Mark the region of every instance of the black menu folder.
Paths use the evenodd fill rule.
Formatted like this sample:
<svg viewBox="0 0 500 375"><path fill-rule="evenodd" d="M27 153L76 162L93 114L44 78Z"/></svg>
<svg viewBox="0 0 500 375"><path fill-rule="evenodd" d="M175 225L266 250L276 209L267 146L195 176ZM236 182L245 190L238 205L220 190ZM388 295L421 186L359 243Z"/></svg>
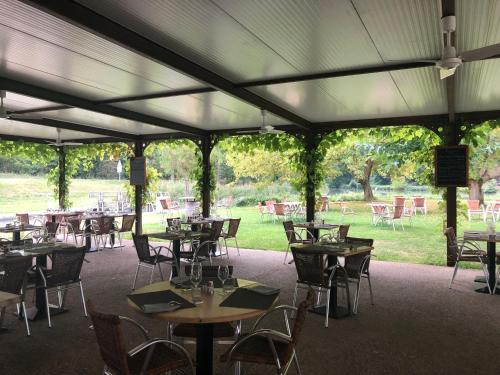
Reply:
<svg viewBox="0 0 500 375"><path fill-rule="evenodd" d="M273 304L275 300L279 294L279 290L273 294L264 295L250 290L245 288L238 288L223 301L220 305L222 307L229 307L251 309L268 310Z"/></svg>
<svg viewBox="0 0 500 375"><path fill-rule="evenodd" d="M152 292L147 293L133 294L126 296L145 313L153 313L173 311L179 309L196 307L197 306L170 290L166 290L162 291Z"/></svg>

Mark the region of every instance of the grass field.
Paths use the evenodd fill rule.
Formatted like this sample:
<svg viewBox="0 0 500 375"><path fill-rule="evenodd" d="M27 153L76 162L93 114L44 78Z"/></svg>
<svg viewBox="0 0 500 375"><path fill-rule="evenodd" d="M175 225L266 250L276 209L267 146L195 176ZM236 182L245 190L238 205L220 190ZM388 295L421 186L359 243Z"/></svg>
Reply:
<svg viewBox="0 0 500 375"><path fill-rule="evenodd" d="M430 213L425 217L420 215L415 218L411 227L405 219L405 232L398 228L395 232L390 226L371 226L371 216L369 208L364 202L353 202L349 203L357 214L342 217L337 209L328 211L323 217L326 222L351 224L350 235L375 239L376 255L381 260L442 265L446 263L446 252L445 239L442 234L443 224L443 215L438 213L436 201L428 201ZM22 177L10 175L0 175L0 214L41 211L56 205L45 179L40 177ZM286 249L286 239L281 221L262 221L256 207L234 207L230 216L242 218L238 236L240 247L248 248L278 250L282 251ZM70 197L74 207L92 207L96 200L88 198L88 192L97 191L109 192L122 190L123 182L115 180L74 180L70 187ZM160 222L160 214L148 213L144 215L144 232L151 232L165 229ZM459 234L468 229L486 229L486 224L479 221L471 222L461 219L459 223ZM220 216L228 216L227 212L220 211Z"/></svg>

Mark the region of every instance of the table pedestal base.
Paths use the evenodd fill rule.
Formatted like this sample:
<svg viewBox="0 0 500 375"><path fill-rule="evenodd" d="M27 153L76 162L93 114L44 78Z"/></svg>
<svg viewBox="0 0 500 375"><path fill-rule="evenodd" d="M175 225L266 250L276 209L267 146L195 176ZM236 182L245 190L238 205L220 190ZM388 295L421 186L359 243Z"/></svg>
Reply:
<svg viewBox="0 0 500 375"><path fill-rule="evenodd" d="M196 375L213 375L213 324L200 324L196 326Z"/></svg>
<svg viewBox="0 0 500 375"><path fill-rule="evenodd" d="M42 311L35 307L31 307L26 309L27 316L29 320L34 321L44 319L48 318L45 309ZM51 317L64 313L68 312L70 310L64 309L62 309L58 307L50 307L50 313ZM18 318L23 319L22 314Z"/></svg>
<svg viewBox="0 0 500 375"><path fill-rule="evenodd" d="M335 307L337 308L330 307L329 313L329 317L334 319L338 319L345 318L350 316L348 309L340 306ZM326 305L320 305L309 309L309 313L310 312L324 316L326 315Z"/></svg>
<svg viewBox="0 0 500 375"><path fill-rule="evenodd" d="M474 290L479 293L490 294L490 293L487 287L484 287L482 288ZM500 295L500 290L497 286L497 288L494 294Z"/></svg>

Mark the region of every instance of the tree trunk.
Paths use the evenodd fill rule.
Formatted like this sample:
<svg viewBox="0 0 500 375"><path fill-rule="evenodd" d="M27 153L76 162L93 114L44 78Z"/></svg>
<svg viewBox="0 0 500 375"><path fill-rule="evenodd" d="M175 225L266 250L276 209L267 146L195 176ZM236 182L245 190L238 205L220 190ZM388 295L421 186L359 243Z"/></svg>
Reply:
<svg viewBox="0 0 500 375"><path fill-rule="evenodd" d="M472 200L479 200L480 204L484 204L484 194L482 188L483 183L482 179L478 179L476 180L470 179L469 182L469 199Z"/></svg>
<svg viewBox="0 0 500 375"><path fill-rule="evenodd" d="M374 162L372 159L368 159L365 164L363 174L363 178L358 180L358 182L362 185L364 193L364 200L370 202L368 201L372 201L375 199L370 183L370 179L374 164Z"/></svg>

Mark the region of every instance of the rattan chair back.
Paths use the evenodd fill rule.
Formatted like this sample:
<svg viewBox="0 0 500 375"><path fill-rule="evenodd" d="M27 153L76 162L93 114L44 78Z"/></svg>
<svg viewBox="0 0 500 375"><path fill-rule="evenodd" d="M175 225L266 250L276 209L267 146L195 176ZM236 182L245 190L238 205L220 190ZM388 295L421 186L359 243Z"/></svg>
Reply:
<svg viewBox="0 0 500 375"><path fill-rule="evenodd" d="M324 254L310 250L292 248L292 253L297 273L297 282L304 284L307 284L327 287L328 277L325 273L326 263Z"/></svg>
<svg viewBox="0 0 500 375"><path fill-rule="evenodd" d="M132 233L132 236L134 244L138 257L141 262L150 262L151 260L151 256L148 237L147 235L139 235Z"/></svg>
<svg viewBox="0 0 500 375"><path fill-rule="evenodd" d="M284 221L283 224L288 243L290 244L298 242L296 237L294 228L293 221Z"/></svg>
<svg viewBox="0 0 500 375"><path fill-rule="evenodd" d="M237 233L241 220L241 218L236 218L238 219L230 219L229 222L227 236L230 237L235 237Z"/></svg>
<svg viewBox="0 0 500 375"><path fill-rule="evenodd" d="M224 223L224 221L220 220L215 220L217 221L213 221L210 230L210 234L208 238L209 241L217 241L220 236L221 235Z"/></svg>
<svg viewBox="0 0 500 375"><path fill-rule="evenodd" d="M447 242L447 246L451 251L452 253L456 254L457 258L459 255L459 249L456 236L455 231L453 227L449 227L444 230L444 235L446 236Z"/></svg>
<svg viewBox="0 0 500 375"><path fill-rule="evenodd" d="M285 363L289 361L299 341L300 334L303 328L308 309L313 305L314 299L314 292L312 288L309 288L306 299L299 304L291 334L292 339L288 346L287 350L287 354L285 356Z"/></svg>
<svg viewBox="0 0 500 375"><path fill-rule="evenodd" d="M124 336L121 327L121 323L119 317L116 315L102 313L95 311L95 308L92 302L88 299L87 304L88 311L90 315L102 359L108 368L122 374L129 375L130 373L127 360L127 353L125 345Z"/></svg>
<svg viewBox="0 0 500 375"><path fill-rule="evenodd" d="M102 217L102 219L99 225L99 232L102 234L109 234L113 229L115 218L111 216L104 216L106 217Z"/></svg>
<svg viewBox="0 0 500 375"><path fill-rule="evenodd" d="M180 221L180 218L178 217L174 218L167 218L167 225L169 228L173 226L175 220L176 222Z"/></svg>
<svg viewBox="0 0 500 375"><path fill-rule="evenodd" d="M366 274L369 272L371 250L370 252L352 256L346 257L345 262L344 268L349 272L356 272ZM351 237L346 237L346 243L368 246L373 247L374 239ZM366 257L368 257L364 264L363 263ZM361 270L361 264L363 267Z"/></svg>
<svg viewBox="0 0 500 375"><path fill-rule="evenodd" d="M29 214L27 213L19 213L21 214L16 214L16 220L20 223L25 225L29 225Z"/></svg>
<svg viewBox="0 0 500 375"><path fill-rule="evenodd" d="M120 230L120 232L131 232L133 228L133 226L135 222L136 216L135 214L130 214L132 215L124 215L122 219L122 224Z"/></svg>
<svg viewBox="0 0 500 375"><path fill-rule="evenodd" d="M55 222L49 221L45 223L45 227L46 233L49 238L54 238L56 237L57 231L59 228L60 223L59 222Z"/></svg>
<svg viewBox="0 0 500 375"><path fill-rule="evenodd" d="M58 249L53 251L52 256L52 270L50 277L47 281L47 285L56 285L67 284L77 282L80 280L80 274L85 255L85 247L76 248Z"/></svg>
<svg viewBox="0 0 500 375"><path fill-rule="evenodd" d="M20 294L22 289L27 272L32 265L32 257L12 257L0 260L0 291L15 294Z"/></svg>
<svg viewBox="0 0 500 375"><path fill-rule="evenodd" d="M350 225L348 224L344 225L340 225L338 230L338 234L337 235L339 240L342 241L346 239L350 228Z"/></svg>
<svg viewBox="0 0 500 375"><path fill-rule="evenodd" d="M67 223L71 226L73 233L78 234L80 234L84 232L82 228L81 230L81 220L80 218L75 216L76 217L70 217L67 219Z"/></svg>

